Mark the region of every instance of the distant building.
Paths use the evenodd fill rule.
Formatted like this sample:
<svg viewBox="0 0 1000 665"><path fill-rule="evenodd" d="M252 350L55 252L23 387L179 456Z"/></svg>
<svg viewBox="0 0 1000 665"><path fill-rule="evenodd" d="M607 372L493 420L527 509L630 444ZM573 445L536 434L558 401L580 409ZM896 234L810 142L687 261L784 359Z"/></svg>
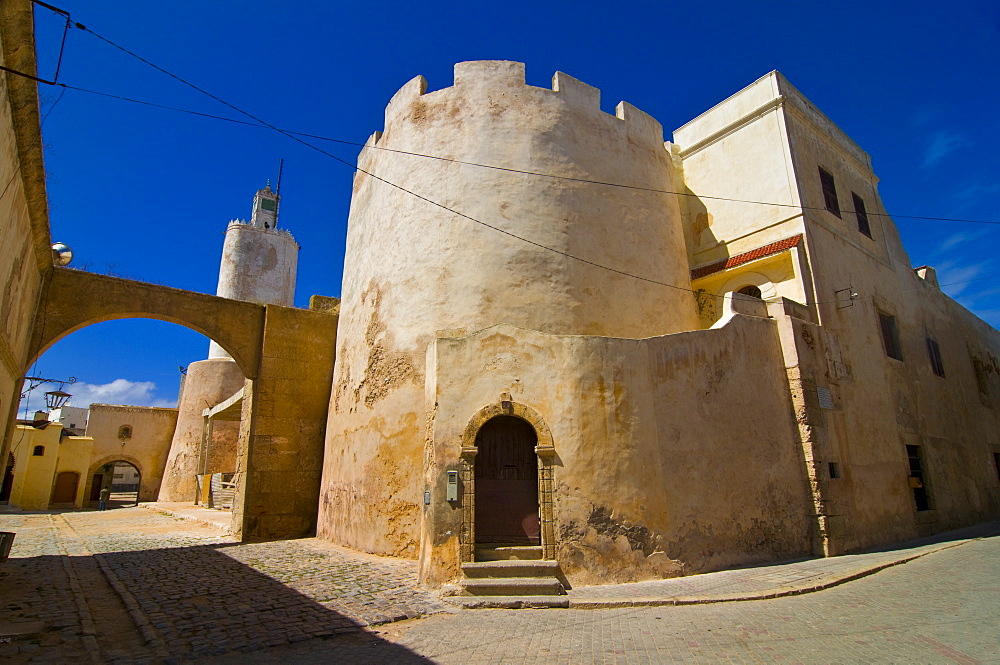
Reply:
<svg viewBox="0 0 1000 665"><path fill-rule="evenodd" d="M85 508L97 504L101 490L106 487L114 493L131 493L129 501L155 501L177 419L177 409L97 404L92 404L89 410L76 407L63 407L37 420L18 420L9 457L9 491L0 498L9 505L24 510L43 510L53 507ZM56 417L90 422L85 435L76 435Z"/></svg>

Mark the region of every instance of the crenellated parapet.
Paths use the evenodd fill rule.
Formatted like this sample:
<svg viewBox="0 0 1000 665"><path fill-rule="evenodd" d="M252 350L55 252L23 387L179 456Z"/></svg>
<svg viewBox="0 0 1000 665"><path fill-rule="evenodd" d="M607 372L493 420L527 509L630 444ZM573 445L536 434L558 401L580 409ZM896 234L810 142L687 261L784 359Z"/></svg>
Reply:
<svg viewBox="0 0 1000 665"><path fill-rule="evenodd" d="M282 228L272 228L262 227L254 224L250 221L243 219L232 219L227 226L227 231L234 228L243 229L254 229L262 233L280 236L284 236L295 242L296 248L300 248L289 230Z"/></svg>
<svg viewBox="0 0 1000 665"><path fill-rule="evenodd" d="M609 124L619 124L629 140L663 147L663 127L656 119L628 102L622 101L616 107L614 116L603 111L600 106L601 94L599 89L562 72L556 72L553 77L551 90L526 84L524 63L509 61L469 61L454 65L454 86L427 93L427 79L422 76L416 76L401 87L386 106L385 123L387 128L400 121L419 123L430 120L428 113L435 111L433 104L442 98L457 95L467 98L480 98L488 113L497 114L524 102L524 96L517 93L547 93L550 98L577 112L603 119ZM380 133L372 137L370 145L376 145L381 137ZM475 113L476 109L466 108L458 112Z"/></svg>

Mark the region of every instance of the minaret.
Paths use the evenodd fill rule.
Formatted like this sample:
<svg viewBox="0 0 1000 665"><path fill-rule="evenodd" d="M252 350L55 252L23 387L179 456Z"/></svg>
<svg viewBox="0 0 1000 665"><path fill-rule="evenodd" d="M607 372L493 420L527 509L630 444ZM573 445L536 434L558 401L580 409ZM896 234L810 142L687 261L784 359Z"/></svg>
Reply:
<svg viewBox="0 0 1000 665"><path fill-rule="evenodd" d="M213 422L211 428L206 427L203 410L229 398L243 388L245 377L229 354L213 340L209 348L208 359L191 363L188 367L178 405L178 418L158 498L162 501L190 501L195 498L197 474L235 472L239 422ZM299 247L289 232L278 228L279 196L268 185L254 194L251 220L231 220L225 234L217 291L217 296L263 304L293 307L298 253ZM210 440L203 440L206 430L211 432Z"/></svg>
<svg viewBox="0 0 1000 665"><path fill-rule="evenodd" d="M278 210L281 197L268 186L255 192L251 221L232 220L227 228L220 269L217 293L220 297L259 303L293 307L297 264L298 246L289 232L278 228ZM209 358L229 358L228 354L213 341L209 351Z"/></svg>

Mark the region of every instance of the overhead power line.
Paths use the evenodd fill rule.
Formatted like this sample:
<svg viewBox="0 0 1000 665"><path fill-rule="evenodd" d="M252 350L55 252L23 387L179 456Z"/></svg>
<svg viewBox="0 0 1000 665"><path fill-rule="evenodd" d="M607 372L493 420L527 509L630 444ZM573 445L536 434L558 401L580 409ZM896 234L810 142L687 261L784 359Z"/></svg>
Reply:
<svg viewBox="0 0 1000 665"><path fill-rule="evenodd" d="M706 294L692 289L664 282L625 271L593 261L547 246L486 222L454 209L377 175L300 138L302 136L362 147L381 149L396 153L533 176L544 177L651 192L771 206L781 206L806 209L823 209L804 206L700 195L650 188L535 172L392 149L282 129L242 109L150 61L75 21L73 26L90 34L102 41L185 85L254 121L250 123L220 116L167 106L95 91L46 80L4 67L0 68L15 74L24 76L43 83L185 113L247 125L268 128L365 175L453 214L508 236L537 247L598 268L635 279L677 290L723 298L731 295ZM996 221L970 220L899 215L906 218L956 222L1000 224ZM36 0L32 1L64 14L69 14ZM883 215L883 213L867 213L871 215Z"/></svg>
<svg viewBox="0 0 1000 665"><path fill-rule="evenodd" d="M533 171L456 159L447 157L397 149L282 128L281 133L341 144L446 162L518 174L655 193L757 205L783 207L806 210L826 210L825 207L763 201L708 195L654 188ZM256 122L251 122L114 94L67 84L56 84L72 90L171 111L263 129L278 129ZM865 211L868 216L873 216L932 221L1000 225L1000 221L884 213ZM853 210L843 210L840 212L854 214Z"/></svg>

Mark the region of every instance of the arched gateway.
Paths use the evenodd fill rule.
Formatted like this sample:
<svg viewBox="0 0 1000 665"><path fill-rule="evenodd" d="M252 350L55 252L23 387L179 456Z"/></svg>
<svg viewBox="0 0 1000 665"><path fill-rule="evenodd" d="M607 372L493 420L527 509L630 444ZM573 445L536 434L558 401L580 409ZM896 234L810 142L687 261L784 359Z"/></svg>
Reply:
<svg viewBox="0 0 1000 665"><path fill-rule="evenodd" d="M28 366L58 340L93 323L126 318L150 318L182 325L207 336L228 352L248 380L244 388L243 424L238 445L237 495L233 503L233 535L263 539L299 537L314 534L323 456L323 442L335 348L338 315L321 308L309 310L273 305L263 305L65 268L53 268L46 278L32 329ZM85 480L85 499L90 496L96 471L92 469ZM13 420L7 422L9 438ZM288 460L294 457L296 463L289 467Z"/></svg>

